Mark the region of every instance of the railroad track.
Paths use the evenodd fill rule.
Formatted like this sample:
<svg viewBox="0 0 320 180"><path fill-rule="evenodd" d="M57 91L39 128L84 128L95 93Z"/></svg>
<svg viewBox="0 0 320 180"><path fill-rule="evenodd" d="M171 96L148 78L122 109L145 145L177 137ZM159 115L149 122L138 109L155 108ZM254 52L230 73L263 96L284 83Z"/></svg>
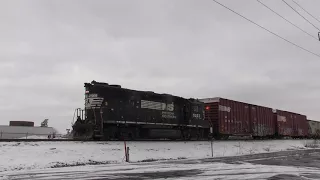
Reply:
<svg viewBox="0 0 320 180"><path fill-rule="evenodd" d="M0 139L0 142L105 142L107 141L95 140L89 140L71 139ZM211 141L209 140L174 140L156 139L153 140L149 139L142 139L138 140L124 140L129 142L131 141L134 142L177 142L196 141L200 142L203 141ZM282 140L280 141L287 140L312 140L312 138L294 139L289 138L287 139L236 139L218 140L213 140L213 142L230 141L259 141L278 140ZM123 140L107 140L110 142L114 141L118 141L122 142Z"/></svg>

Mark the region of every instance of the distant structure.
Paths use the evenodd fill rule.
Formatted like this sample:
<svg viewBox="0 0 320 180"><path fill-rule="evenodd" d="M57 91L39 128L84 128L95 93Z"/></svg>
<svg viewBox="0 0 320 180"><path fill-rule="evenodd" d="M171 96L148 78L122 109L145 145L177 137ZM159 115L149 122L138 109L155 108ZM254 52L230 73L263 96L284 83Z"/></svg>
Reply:
<svg viewBox="0 0 320 180"><path fill-rule="evenodd" d="M46 119L42 122L41 123L41 127L48 127L48 119Z"/></svg>
<svg viewBox="0 0 320 180"><path fill-rule="evenodd" d="M9 124L9 126L21 126L34 127L34 122L30 121L10 121Z"/></svg>
<svg viewBox="0 0 320 180"><path fill-rule="evenodd" d="M19 138L28 139L44 139L48 138L52 139L57 137L58 132L55 128L51 127L48 127L48 119L44 119L40 126L34 126L34 122L32 121L11 121L9 122L9 126L7 125L0 125L0 139L15 139Z"/></svg>
<svg viewBox="0 0 320 180"><path fill-rule="evenodd" d="M66 129L67 133L61 137L71 139L72 138L72 134L71 129Z"/></svg>

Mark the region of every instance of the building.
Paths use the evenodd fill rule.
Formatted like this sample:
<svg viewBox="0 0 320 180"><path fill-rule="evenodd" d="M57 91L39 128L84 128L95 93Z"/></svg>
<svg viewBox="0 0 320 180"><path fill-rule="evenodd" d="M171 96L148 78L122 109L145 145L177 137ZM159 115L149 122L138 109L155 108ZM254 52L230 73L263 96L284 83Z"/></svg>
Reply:
<svg viewBox="0 0 320 180"><path fill-rule="evenodd" d="M51 137L58 134L57 130L56 130L52 127L47 127L48 122L47 118L45 121L41 123L41 126L34 126L34 122L22 121L10 121L9 126L5 125L0 125L0 139L18 139L22 138L23 139L33 138L33 139L37 138L41 139Z"/></svg>

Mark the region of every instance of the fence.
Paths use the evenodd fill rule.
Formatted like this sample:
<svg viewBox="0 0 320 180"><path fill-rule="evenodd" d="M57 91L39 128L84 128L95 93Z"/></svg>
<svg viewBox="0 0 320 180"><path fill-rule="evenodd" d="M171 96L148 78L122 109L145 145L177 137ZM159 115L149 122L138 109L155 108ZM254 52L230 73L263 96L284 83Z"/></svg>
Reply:
<svg viewBox="0 0 320 180"><path fill-rule="evenodd" d="M61 138L65 135L53 133L45 133L41 134L37 133L24 132L20 133L6 132L0 131L0 139L50 139Z"/></svg>

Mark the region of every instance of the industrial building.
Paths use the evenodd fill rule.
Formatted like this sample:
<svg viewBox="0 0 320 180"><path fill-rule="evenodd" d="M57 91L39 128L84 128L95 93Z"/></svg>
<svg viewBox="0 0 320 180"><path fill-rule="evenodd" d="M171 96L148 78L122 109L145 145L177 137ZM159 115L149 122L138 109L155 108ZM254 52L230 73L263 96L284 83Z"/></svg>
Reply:
<svg viewBox="0 0 320 180"><path fill-rule="evenodd" d="M48 127L48 119L47 119L42 122L40 126L34 126L34 122L26 121L11 121L9 122L9 126L7 125L0 125L0 139L21 139L27 138L25 139L32 138L51 138L55 137L58 133L53 127Z"/></svg>

